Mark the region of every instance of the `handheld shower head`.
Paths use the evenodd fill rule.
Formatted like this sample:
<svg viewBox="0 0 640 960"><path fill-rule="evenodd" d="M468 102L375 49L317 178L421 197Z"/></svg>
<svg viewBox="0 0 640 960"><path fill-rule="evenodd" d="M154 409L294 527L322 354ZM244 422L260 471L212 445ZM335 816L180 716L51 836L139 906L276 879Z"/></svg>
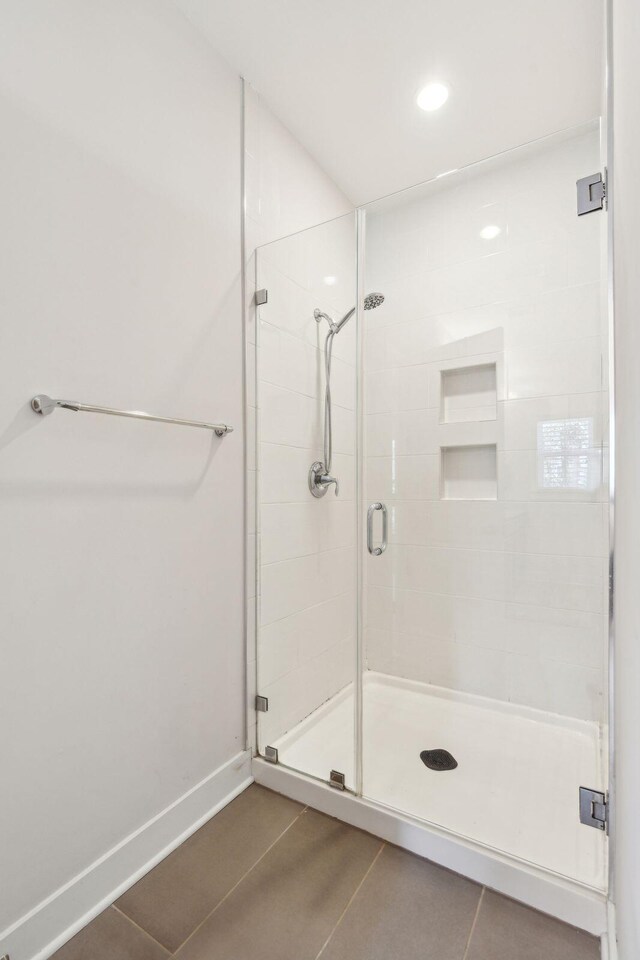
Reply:
<svg viewBox="0 0 640 960"><path fill-rule="evenodd" d="M385 297L382 293L378 292L373 292L364 297L364 309L367 310L375 309L383 303L385 299Z"/></svg>
<svg viewBox="0 0 640 960"><path fill-rule="evenodd" d="M383 303L385 298L384 295L378 292L374 292L365 296L364 301L364 309L367 310L375 309ZM334 324L335 329L335 333L339 332L342 328L354 314L356 308L352 307L337 323Z"/></svg>
<svg viewBox="0 0 640 960"><path fill-rule="evenodd" d="M314 309L314 319L319 323L322 318L327 320L330 329L325 340L324 357L325 361L324 448L324 462L317 461L312 466L309 476L309 484L312 494L317 497L323 496L329 483L336 483L335 490L337 496L338 490L337 480L330 476L332 457L332 410L330 381L331 377L331 360L333 341L334 337L355 313L357 307L353 306L338 322L333 321L329 316L318 308ZM363 305L365 310L375 309L384 302L385 296L377 291L365 296Z"/></svg>

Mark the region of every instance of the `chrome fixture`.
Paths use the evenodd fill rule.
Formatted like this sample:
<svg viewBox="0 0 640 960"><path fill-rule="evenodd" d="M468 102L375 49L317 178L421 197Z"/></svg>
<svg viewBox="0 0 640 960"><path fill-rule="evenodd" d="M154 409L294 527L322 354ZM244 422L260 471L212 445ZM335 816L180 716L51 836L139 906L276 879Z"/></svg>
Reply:
<svg viewBox="0 0 640 960"><path fill-rule="evenodd" d="M339 483L338 479L327 474L321 461L315 461L310 468L308 476L308 482L310 491L315 498L322 498L326 493L331 484L335 484L335 495L338 496L339 490Z"/></svg>
<svg viewBox="0 0 640 960"><path fill-rule="evenodd" d="M341 772L331 769L328 782L329 786L331 786L339 790L344 791L346 783L345 782L345 774Z"/></svg>
<svg viewBox="0 0 640 960"><path fill-rule="evenodd" d="M580 216L605 208L606 200L606 169L604 174L598 173L580 179L576 181L577 193L577 214Z"/></svg>
<svg viewBox="0 0 640 960"><path fill-rule="evenodd" d="M368 552L373 556L379 556L387 549L388 523L388 517L386 505L381 502L375 502L370 504L367 513L367 544ZM380 546L376 547L373 546L373 516L376 511L381 511L382 515L382 540Z"/></svg>
<svg viewBox="0 0 640 960"><path fill-rule="evenodd" d="M331 317L318 308L314 309L314 319L319 323L324 318L330 327L325 342L325 393L323 461L316 461L311 467L309 473L309 487L313 497L322 498L331 484L335 484L335 496L339 491L338 480L330 475L332 462L332 415L330 382L333 339L355 313L355 305L337 322L333 321ZM383 303L385 298L383 294L375 292L367 295L364 299L364 310L375 309Z"/></svg>
<svg viewBox="0 0 640 960"><path fill-rule="evenodd" d="M53 399L46 395L37 395L31 399L31 407L35 412L44 416L48 415L57 407L77 412L85 412L102 414L187 426L195 427L213 430L217 436L221 437L233 431L233 427L227 424L205 422L157 416L140 411L128 411L113 408L57 399Z"/></svg>
<svg viewBox="0 0 640 960"><path fill-rule="evenodd" d="M276 764L279 762L278 749L275 747L267 745L264 749L264 759L269 762Z"/></svg>
<svg viewBox="0 0 640 960"><path fill-rule="evenodd" d="M579 818L581 823L601 830L607 830L609 819L609 804L607 795L602 791L592 789L581 786L579 789Z"/></svg>

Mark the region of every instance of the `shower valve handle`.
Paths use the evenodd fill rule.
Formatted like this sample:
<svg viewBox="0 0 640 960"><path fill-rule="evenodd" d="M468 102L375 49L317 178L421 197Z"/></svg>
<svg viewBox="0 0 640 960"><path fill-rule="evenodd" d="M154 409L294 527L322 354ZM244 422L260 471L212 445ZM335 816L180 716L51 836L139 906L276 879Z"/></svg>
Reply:
<svg viewBox="0 0 640 960"><path fill-rule="evenodd" d="M331 484L335 484L334 490L335 496L339 496L339 483L338 479L327 474L323 474L318 481L323 487L328 488Z"/></svg>
<svg viewBox="0 0 640 960"><path fill-rule="evenodd" d="M309 489L313 496L317 498L323 497L331 484L335 485L334 493L338 497L339 489L339 482L337 478L330 475L326 472L324 465L321 461L317 461L311 466L308 477Z"/></svg>

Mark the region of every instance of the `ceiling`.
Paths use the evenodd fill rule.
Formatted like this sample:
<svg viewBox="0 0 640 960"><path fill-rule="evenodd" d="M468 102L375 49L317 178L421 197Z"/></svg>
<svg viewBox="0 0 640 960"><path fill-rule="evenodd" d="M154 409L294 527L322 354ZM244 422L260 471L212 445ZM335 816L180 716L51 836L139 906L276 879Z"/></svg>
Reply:
<svg viewBox="0 0 640 960"><path fill-rule="evenodd" d="M243 75L354 203L362 203L544 135L590 119L600 114L602 82L602 5L600 0L436 0L174 0L225 58ZM451 97L439 111L425 114L414 103L420 87L433 80L447 82Z"/></svg>

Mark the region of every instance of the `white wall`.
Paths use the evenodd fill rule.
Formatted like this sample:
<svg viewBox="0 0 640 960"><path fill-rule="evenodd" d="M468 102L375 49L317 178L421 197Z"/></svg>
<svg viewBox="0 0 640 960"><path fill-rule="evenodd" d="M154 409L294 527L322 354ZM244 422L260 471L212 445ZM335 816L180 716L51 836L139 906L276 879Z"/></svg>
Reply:
<svg viewBox="0 0 640 960"><path fill-rule="evenodd" d="M640 791L640 593L637 585L640 573L640 385L638 374L640 351L640 197L638 191L638 158L640 154L640 112L638 108L640 28L640 8L636 0L613 0L614 168L613 199L615 268L616 404L617 445L616 450L615 675L616 800L614 893L620 960L635 960L640 954L640 824L638 816Z"/></svg>
<svg viewBox="0 0 640 960"><path fill-rule="evenodd" d="M242 520L243 476L241 269L240 222L241 82L174 8L151 0L33 0L4 2L0 35L2 243L3 303L0 392L0 632L2 646L0 846L2 850L0 930L8 927L244 748ZM45 420L29 410L29 399L37 392L119 407L232 423L236 432L222 440L205 431L59 411ZM11 948L12 960L28 956Z"/></svg>
<svg viewBox="0 0 640 960"><path fill-rule="evenodd" d="M248 488L248 534L249 540L248 595L249 722L255 724L253 704L256 690L256 607L261 601L255 597L256 570L255 561L256 421L256 311L254 299L256 287L256 247L347 213L353 208L350 202L273 114L249 84L245 83L245 222L247 358ZM297 376L297 390L290 394L291 409L297 409L303 396L316 395L318 387L314 373L319 374L316 346L317 328L313 320L313 357L305 350L304 341L287 338L274 322L274 310L292 309L291 297L262 278L271 287L269 304L263 318L267 324L261 348L266 348L262 364L267 379L277 386L282 375ZM266 482L269 504L291 500L292 515L283 521L290 525L299 524L293 503L301 498L297 495L291 498L291 487L285 485L286 478L295 479L294 468L278 464L278 457L295 456L295 451L284 445L270 445L271 462L278 476ZM283 634L260 659L262 668L260 693L264 694L267 685L279 680L297 666L297 644L287 646ZM271 701L270 716L260 715L265 727L263 734L271 739L283 730L273 727L277 716L292 716L293 699L282 691ZM278 368L269 372L264 365L273 366L281 349L280 342L290 350L281 354ZM304 384L304 366L310 362L312 385ZM302 446L313 447L318 457L321 450L315 436ZM286 616L299 608L291 606L279 614L284 630ZM303 523L299 531L313 536L312 528ZM346 259L343 245L336 258L341 262ZM300 475L305 483L310 460ZM286 286L291 279L276 271ZM269 555L269 547L263 543L263 559ZM305 243L295 240L292 245L301 250ZM255 729L250 726L251 742L255 743ZM345 229L337 227L336 239ZM306 279L298 275L299 282L306 283ZM278 510L271 505L266 512ZM274 349L268 352L268 341Z"/></svg>
<svg viewBox="0 0 640 960"><path fill-rule="evenodd" d="M367 663L371 669L589 720L602 720L606 617L607 496L604 470L607 458L606 395L601 369L606 369L606 318L601 303L600 248L601 217L576 217L575 179L599 169L599 131L595 128L544 144L371 207L367 214L367 288L384 292L386 303L366 316L367 497L388 502L391 546L381 558L368 558ZM446 370L463 370L466 375L494 365L492 409L480 381L453 411L443 412L441 393ZM566 431L570 447L577 420L592 432L585 449L562 449L546 460L538 429L545 422ZM461 488L449 491L440 448L472 449ZM492 490L479 446L494 447ZM482 239L480 230L494 224L502 231L493 239ZM553 485L548 472L560 464L568 473Z"/></svg>

